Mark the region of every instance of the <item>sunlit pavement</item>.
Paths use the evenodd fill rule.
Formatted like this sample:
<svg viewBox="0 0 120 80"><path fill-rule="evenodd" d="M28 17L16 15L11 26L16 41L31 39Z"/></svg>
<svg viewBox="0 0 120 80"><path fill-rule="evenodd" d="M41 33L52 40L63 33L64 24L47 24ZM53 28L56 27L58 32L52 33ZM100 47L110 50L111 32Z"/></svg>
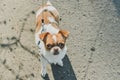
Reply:
<svg viewBox="0 0 120 80"><path fill-rule="evenodd" d="M40 74L41 66L38 53L38 49L36 45L35 44L34 38L35 22L35 14L37 10L41 4L41 0L0 0L0 80L119 80L120 78L120 1L118 0L96 0L98 1L92 0L50 0L51 2L57 9L60 13L60 19L61 17L60 26L61 29L65 29L70 31L70 35L67 41L68 51L67 56L63 59L64 63L64 67L62 68L58 66L52 65L48 65L47 69L48 73L47 77L43 79Z"/></svg>

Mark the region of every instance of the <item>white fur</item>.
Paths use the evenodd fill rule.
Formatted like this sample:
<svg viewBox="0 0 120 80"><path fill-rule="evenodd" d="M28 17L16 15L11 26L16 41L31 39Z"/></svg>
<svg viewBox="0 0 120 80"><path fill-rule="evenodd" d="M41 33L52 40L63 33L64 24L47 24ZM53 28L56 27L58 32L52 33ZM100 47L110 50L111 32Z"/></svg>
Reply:
<svg viewBox="0 0 120 80"><path fill-rule="evenodd" d="M41 64L42 62L41 68L42 66L41 73L41 74L44 78L46 74L46 64L48 63L52 63L57 64L61 66L63 66L63 64L62 60L64 57L67 51L67 47L65 46L62 50L58 47L55 47L49 51L46 51L44 44L45 43L41 40L40 40L39 36L42 32L43 27L44 29L43 33L44 32L48 32L52 34L57 34L59 31L60 30L55 28L50 24L46 24L36 33L35 34L35 41L36 45L40 48L40 55L44 55L42 56L41 57ZM37 15L36 13L36 17L37 19L38 15L42 13L42 11L44 11L46 9L50 11L56 10L57 11L52 5L45 7L42 9L38 10ZM58 48L59 54L57 55L53 55L54 49L54 48ZM54 18L50 17L48 17L49 21L52 22L57 23ZM53 39L56 43L57 39L56 36L53 36ZM49 1L47 4L51 4ZM38 46L38 42L40 41L40 43Z"/></svg>
<svg viewBox="0 0 120 80"><path fill-rule="evenodd" d="M57 11L55 7L51 6L47 6L43 8L38 10L36 15L36 19L40 13L41 14L44 10L52 11L56 10L54 11ZM58 13L57 13L58 15L60 14Z"/></svg>
<svg viewBox="0 0 120 80"><path fill-rule="evenodd" d="M61 51L60 52L58 55L53 55L52 52L49 52L44 49L45 50L42 50L41 55L42 53L43 52L46 52L44 53L43 54L44 56L49 62L49 63L53 63L56 64L60 62L58 61L61 61L64 57L66 53L67 49L66 45L65 48Z"/></svg>
<svg viewBox="0 0 120 80"><path fill-rule="evenodd" d="M54 37L52 37L55 43L57 42L57 39L55 35L52 36Z"/></svg>
<svg viewBox="0 0 120 80"><path fill-rule="evenodd" d="M52 23L57 23L53 17L48 17L48 19L51 23L54 22Z"/></svg>
<svg viewBox="0 0 120 80"><path fill-rule="evenodd" d="M41 67L41 74L44 78L47 72L46 70L46 66L48 63L52 63L56 65L57 64L61 66L63 66L63 64L62 60L66 54L67 50L67 49L66 45L63 50L58 49L59 53L58 55L53 55L54 49L54 48L50 50L52 51L46 51L43 41L40 42L42 43L38 46L41 48L40 51L40 55L42 55L44 56L44 58L41 56L41 64L42 62Z"/></svg>

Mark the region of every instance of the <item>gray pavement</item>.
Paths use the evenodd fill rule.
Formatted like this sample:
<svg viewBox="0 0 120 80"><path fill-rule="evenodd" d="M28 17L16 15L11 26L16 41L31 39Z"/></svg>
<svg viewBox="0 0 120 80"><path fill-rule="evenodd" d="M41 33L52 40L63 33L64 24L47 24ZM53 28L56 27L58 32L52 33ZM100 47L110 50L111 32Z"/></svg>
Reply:
<svg viewBox="0 0 120 80"><path fill-rule="evenodd" d="M38 49L35 44L34 38L35 22L35 13L40 5L41 5L41 0L0 0L0 80L116 80L120 80L120 1L118 0L50 0L51 2L57 9L60 13L61 20L60 25L61 29L66 29L70 31L70 35L68 41L67 39L68 52L67 56L63 59L64 63L64 67L62 68L58 66L52 65L48 65L47 70L48 68L48 74L45 79L44 79L40 76L40 72L41 66L38 53Z"/></svg>

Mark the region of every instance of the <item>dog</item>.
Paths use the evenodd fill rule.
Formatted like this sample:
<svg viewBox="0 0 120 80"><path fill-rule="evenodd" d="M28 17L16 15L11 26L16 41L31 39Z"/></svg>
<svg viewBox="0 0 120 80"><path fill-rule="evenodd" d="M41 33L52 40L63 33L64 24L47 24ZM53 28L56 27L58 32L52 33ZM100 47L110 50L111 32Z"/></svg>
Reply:
<svg viewBox="0 0 120 80"><path fill-rule="evenodd" d="M52 5L49 0L44 5L39 8L36 14L36 21L35 38L35 42L38 47L40 51L39 55L40 53L41 66L42 70L41 68L41 73L42 77L46 77L45 76L47 72L46 71L46 64L55 64L55 65L57 64L61 66L61 67L63 66L63 62L62 60L66 54L67 50L66 44L64 43L66 43L66 39L67 39L69 35L69 31L65 30L61 30L59 27L59 14L56 8L52 6Z"/></svg>

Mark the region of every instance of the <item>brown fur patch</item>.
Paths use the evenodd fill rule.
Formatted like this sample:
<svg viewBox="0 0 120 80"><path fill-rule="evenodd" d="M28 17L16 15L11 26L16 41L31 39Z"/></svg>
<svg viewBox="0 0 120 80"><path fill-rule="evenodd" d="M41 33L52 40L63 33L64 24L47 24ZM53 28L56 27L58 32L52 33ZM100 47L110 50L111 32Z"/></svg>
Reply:
<svg viewBox="0 0 120 80"><path fill-rule="evenodd" d="M65 43L65 39L63 38L62 34L58 33L59 34L56 34L57 39L57 43Z"/></svg>
<svg viewBox="0 0 120 80"><path fill-rule="evenodd" d="M66 30L60 30L59 33L66 39L69 35L70 32Z"/></svg>

